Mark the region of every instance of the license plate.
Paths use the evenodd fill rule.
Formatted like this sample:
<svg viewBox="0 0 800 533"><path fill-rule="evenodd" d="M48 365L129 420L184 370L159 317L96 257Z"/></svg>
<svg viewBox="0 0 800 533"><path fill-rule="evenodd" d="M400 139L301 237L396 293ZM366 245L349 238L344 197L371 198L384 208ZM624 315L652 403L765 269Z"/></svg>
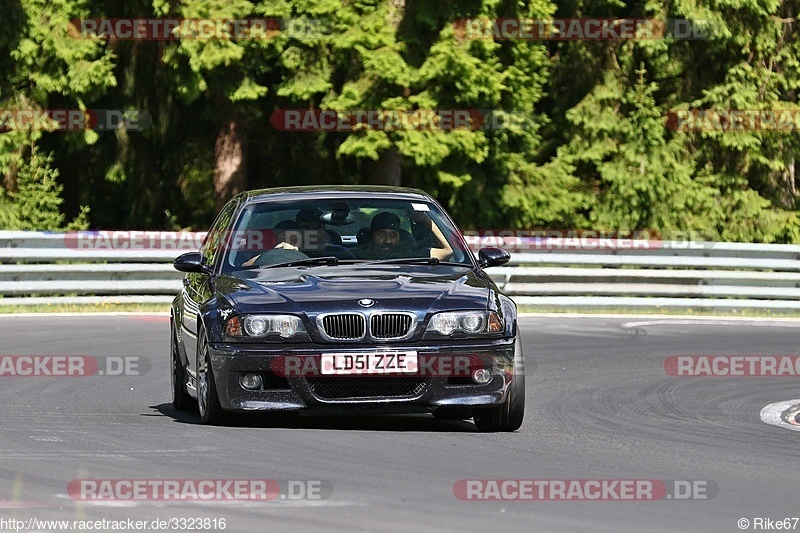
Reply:
<svg viewBox="0 0 800 533"><path fill-rule="evenodd" d="M412 374L417 372L418 368L417 351L399 352L355 353L321 354L321 375L349 375L372 374Z"/></svg>

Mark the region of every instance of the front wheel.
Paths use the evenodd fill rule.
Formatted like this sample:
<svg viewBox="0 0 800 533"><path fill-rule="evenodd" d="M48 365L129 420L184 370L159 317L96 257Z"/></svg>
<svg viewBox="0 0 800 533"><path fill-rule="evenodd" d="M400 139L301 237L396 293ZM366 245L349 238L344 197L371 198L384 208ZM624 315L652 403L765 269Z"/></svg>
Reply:
<svg viewBox="0 0 800 533"><path fill-rule="evenodd" d="M507 392L505 400L501 405L491 408L473 409L473 416L476 427L482 432L510 432L518 430L524 420L525 400L525 381L524 360L518 341L515 357L515 365L513 378Z"/></svg>
<svg viewBox="0 0 800 533"><path fill-rule="evenodd" d="M197 366L198 400L198 404L201 422L207 425L216 425L221 423L225 420L226 415L220 404L210 359L209 352L204 330L200 328L198 335Z"/></svg>

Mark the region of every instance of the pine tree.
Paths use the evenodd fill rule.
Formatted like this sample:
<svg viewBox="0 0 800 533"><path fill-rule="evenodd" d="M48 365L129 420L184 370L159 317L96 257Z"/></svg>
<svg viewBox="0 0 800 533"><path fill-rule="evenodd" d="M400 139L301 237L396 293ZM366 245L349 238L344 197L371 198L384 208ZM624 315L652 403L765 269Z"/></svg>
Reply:
<svg viewBox="0 0 800 533"><path fill-rule="evenodd" d="M88 209L84 208L76 219L65 225L65 216L61 213L60 208L63 202L61 195L63 187L57 183L58 171L52 167L52 154L45 155L40 152L36 145L32 144L29 150L29 155L18 170L17 180L18 190L11 195L13 210L13 222L15 226L7 229L58 231L62 229L73 230L86 229L88 225Z"/></svg>
<svg viewBox="0 0 800 533"><path fill-rule="evenodd" d="M0 64L0 110L42 110L50 107L86 109L86 100L98 97L116 82L113 72L113 53L94 39L82 39L69 19L89 16L89 0L63 0L56 2L41 0L20 0L10 4L0 21L0 54L4 59ZM51 209L61 188L53 181L58 172L52 168L52 157L38 157L35 147L50 136L56 136L54 143L64 152L84 147L97 141L97 133L90 131L70 133L60 131L49 134L39 130L14 130L0 136L0 174L6 194L4 212L11 213L4 220L31 229L57 229L59 219ZM78 224L85 223L86 210L82 209ZM38 206L45 210L40 217L32 211ZM34 228L36 220L45 225L41 228Z"/></svg>

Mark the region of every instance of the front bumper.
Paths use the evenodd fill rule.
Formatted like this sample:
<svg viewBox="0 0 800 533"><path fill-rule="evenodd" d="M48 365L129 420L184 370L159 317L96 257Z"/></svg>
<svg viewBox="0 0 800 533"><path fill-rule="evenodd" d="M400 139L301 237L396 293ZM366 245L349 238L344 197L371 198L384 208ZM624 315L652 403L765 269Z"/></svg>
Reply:
<svg viewBox="0 0 800 533"><path fill-rule="evenodd" d="M514 374L515 342L513 338L487 341L440 344L354 345L331 344L283 345L217 343L209 344L209 354L221 407L230 411L277 411L406 413L411 412L430 412L443 407L489 407L502 403ZM321 353L371 353L415 350L426 366L411 374L339 376L321 376L318 371ZM470 371L478 367L490 369L492 379L484 385L475 384L470 377ZM260 374L264 384L257 390L246 389L241 381L244 374ZM288 359L293 361L294 372L286 372ZM465 372L466 365L469 360L469 372Z"/></svg>

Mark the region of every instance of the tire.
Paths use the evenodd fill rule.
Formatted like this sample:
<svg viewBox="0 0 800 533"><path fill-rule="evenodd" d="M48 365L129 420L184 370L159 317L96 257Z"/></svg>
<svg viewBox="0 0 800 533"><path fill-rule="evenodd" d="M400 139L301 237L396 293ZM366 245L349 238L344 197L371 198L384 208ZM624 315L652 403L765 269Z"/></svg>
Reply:
<svg viewBox="0 0 800 533"><path fill-rule="evenodd" d="M197 386L198 406L202 425L218 425L226 421L226 412L221 408L209 355L207 342L204 330L201 326L198 332L197 369Z"/></svg>
<svg viewBox="0 0 800 533"><path fill-rule="evenodd" d="M518 430L524 420L525 400L525 383L524 360L518 338L515 356L515 366L513 378L507 392L505 400L501 405L491 408L473 409L473 416L476 427L482 432L512 432Z"/></svg>
<svg viewBox="0 0 800 533"><path fill-rule="evenodd" d="M174 323L170 321L171 332L170 333L170 354L172 404L174 409L180 411L186 411L194 409L197 405L194 399L190 396L186 390L186 372L179 355L177 342L175 336Z"/></svg>
<svg viewBox="0 0 800 533"><path fill-rule="evenodd" d="M434 417L441 420L467 420L473 417L471 408L455 407L440 407L433 412Z"/></svg>

